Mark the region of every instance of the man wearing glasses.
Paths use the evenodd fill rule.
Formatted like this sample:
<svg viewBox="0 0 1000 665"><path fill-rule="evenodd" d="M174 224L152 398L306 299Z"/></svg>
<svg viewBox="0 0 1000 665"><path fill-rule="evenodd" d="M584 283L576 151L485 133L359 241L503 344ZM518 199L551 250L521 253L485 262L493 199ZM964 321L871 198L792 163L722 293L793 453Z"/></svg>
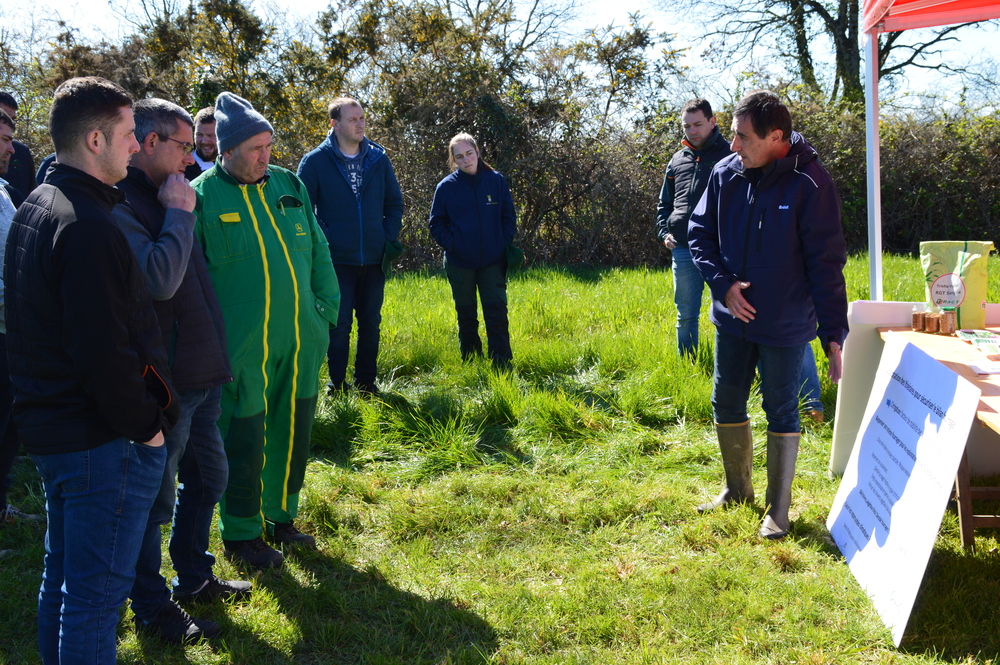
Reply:
<svg viewBox="0 0 1000 665"><path fill-rule="evenodd" d="M228 481L228 464L218 426L222 384L232 381L224 333L223 318L200 245L194 241L196 194L184 176L185 168L193 163L192 118L183 108L161 99L145 99L134 104L135 135L141 149L131 158L127 177L116 186L126 193L127 203L116 206L113 214L137 257L153 299L180 404L180 420L166 438L167 460L160 490L150 513L140 552L131 597L138 629L178 644L219 635L218 623L191 618L179 605L222 598L244 598L251 592L249 582L220 580L211 572L216 559L208 551L211 519ZM161 526L171 521L173 515L169 549L177 577L173 583L173 600L161 573ZM175 492L175 474L181 484Z"/></svg>

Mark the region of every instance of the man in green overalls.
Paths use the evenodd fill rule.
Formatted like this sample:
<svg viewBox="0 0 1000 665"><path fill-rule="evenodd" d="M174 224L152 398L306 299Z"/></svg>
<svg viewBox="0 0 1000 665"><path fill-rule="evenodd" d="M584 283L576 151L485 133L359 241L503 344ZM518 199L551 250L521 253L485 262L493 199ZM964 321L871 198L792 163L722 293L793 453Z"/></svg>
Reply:
<svg viewBox="0 0 1000 665"><path fill-rule="evenodd" d="M217 97L216 113L219 159L193 183L198 196L195 233L204 253L223 313L234 381L224 386L219 423L230 467L228 486L219 507L221 532L227 557L258 568L279 567L283 561L282 553L264 543L263 535L276 545L316 546L314 538L297 530L293 523L303 482L319 385L318 373L328 345L329 327L337 322L340 294L326 239L317 223L305 187L291 171L269 165L273 128L247 101L227 91Z"/></svg>

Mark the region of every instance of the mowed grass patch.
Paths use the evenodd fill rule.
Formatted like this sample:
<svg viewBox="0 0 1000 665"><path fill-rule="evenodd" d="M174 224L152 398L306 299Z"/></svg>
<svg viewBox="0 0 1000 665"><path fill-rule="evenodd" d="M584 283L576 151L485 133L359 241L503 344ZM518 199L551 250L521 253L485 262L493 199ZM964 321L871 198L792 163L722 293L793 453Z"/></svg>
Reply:
<svg viewBox="0 0 1000 665"><path fill-rule="evenodd" d="M194 613L223 623L224 640L181 649L136 636L128 609L120 628L120 663L525 663L675 663L718 664L989 663L1000 657L996 539L987 531L978 537L976 555L960 549L955 514L947 513L902 648L897 649L826 533L825 522L838 482L827 477L831 424L804 431L793 497L791 538L776 544L757 538L766 481L763 414L755 397L750 408L757 446L754 464L756 504L699 516L692 507L716 494L724 482L711 415L712 327L703 308L701 348L693 361L676 356L670 272L644 269L580 270L535 268L511 277L509 295L514 368L498 372L485 361L461 362L450 289L440 272L404 274L389 279L384 312L380 399L321 393L298 526L317 537L319 551L290 554L283 570L254 575L256 594L246 605L214 603ZM40 527L0 528L0 548L17 552L0 562L0 663L37 663L33 615L41 567ZM921 299L923 286L918 260L886 258L886 298ZM37 479L29 463L19 462L12 500L35 512L43 510ZM851 298L866 297L867 259L853 256L847 270ZM828 420L834 417L836 389L822 378ZM220 557L216 572L223 577L248 577ZM989 299L1000 299L995 259Z"/></svg>

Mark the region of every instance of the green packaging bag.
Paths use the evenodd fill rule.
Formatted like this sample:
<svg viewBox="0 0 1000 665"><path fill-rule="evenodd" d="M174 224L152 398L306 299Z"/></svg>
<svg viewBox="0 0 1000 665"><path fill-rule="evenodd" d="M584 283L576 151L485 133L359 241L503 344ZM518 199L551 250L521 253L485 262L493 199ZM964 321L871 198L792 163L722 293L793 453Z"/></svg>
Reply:
<svg viewBox="0 0 1000 665"><path fill-rule="evenodd" d="M956 327L962 329L982 329L985 325L986 306L988 282L988 257L994 246L992 242L960 241L929 241L920 243L921 264L925 275L925 285L926 301L939 307L956 307Z"/></svg>

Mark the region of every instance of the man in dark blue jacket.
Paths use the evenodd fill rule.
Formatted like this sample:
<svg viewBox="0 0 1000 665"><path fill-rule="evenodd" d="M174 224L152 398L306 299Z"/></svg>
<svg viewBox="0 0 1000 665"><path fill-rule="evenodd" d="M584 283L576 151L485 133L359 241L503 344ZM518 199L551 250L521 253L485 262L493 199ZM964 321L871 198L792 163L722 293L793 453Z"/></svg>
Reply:
<svg viewBox="0 0 1000 665"><path fill-rule="evenodd" d="M364 394L378 394L376 383L381 316L385 282L383 263L387 250L397 256L401 248L398 241L403 211L402 194L392 166L383 148L365 137L365 112L359 101L347 97L335 99L329 106L330 133L320 146L303 157L298 168L298 176L306 186L318 221L327 236L340 287L341 299L338 323L331 331L328 358L331 393L345 388L352 318L356 315L358 326L354 386Z"/></svg>
<svg viewBox="0 0 1000 665"><path fill-rule="evenodd" d="M684 137L682 148L674 154L666 170L657 210L657 233L660 240L671 253L677 323L676 329L678 349L681 354L693 354L698 346L698 332L704 280L692 261L687 239L687 228L690 216L705 190L712 170L720 160L731 154L728 144L716 126L716 120L709 102L701 98L688 101L682 109L680 119Z"/></svg>
<svg viewBox="0 0 1000 665"><path fill-rule="evenodd" d="M713 408L728 487L714 500L697 507L703 512L733 501L752 501L752 439L746 403L759 360L764 409L767 419L767 511L759 535L774 539L785 537L790 527L788 517L800 429L798 404L799 378L805 346L818 335L828 356L830 381L838 383L842 369L841 348L848 329L845 279L846 248L841 225L839 198L834 183L803 136L791 130L791 115L774 93L757 90L741 100L734 111L732 155L718 164L688 226L688 240L693 258L713 294L711 320L717 326Z"/></svg>

